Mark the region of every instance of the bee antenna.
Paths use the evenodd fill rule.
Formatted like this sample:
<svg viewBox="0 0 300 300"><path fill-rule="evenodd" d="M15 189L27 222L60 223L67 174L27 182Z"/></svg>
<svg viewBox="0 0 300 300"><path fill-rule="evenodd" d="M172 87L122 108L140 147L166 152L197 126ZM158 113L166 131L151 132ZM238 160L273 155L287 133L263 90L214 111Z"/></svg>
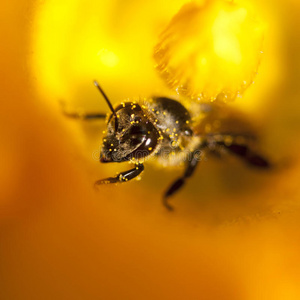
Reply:
<svg viewBox="0 0 300 300"><path fill-rule="evenodd" d="M115 127L117 130L118 124L118 120L117 115L110 101L102 89L99 84L96 80L94 80L94 84L98 89L106 101L108 105L114 116L115 120Z"/></svg>

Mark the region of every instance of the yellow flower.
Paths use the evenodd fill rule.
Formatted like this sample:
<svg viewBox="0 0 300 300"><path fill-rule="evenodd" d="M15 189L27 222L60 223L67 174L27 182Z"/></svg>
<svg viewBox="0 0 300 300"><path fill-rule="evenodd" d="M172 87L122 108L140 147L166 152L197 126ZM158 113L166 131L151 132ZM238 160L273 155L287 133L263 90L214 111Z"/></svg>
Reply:
<svg viewBox="0 0 300 300"><path fill-rule="evenodd" d="M265 54L254 85L234 104L251 115L253 122L261 128L264 149L280 166L273 172L261 174L247 169L234 160L222 162L210 160L202 164L184 191L174 198L177 210L173 213L168 213L160 203L162 189L178 175L164 169L158 172L147 165L142 181L102 187L98 194L91 188L95 180L122 170L126 165L101 165L94 158L104 126L100 123L87 124L68 120L62 116L59 100L64 101L70 108L94 110L106 109L92 83L93 79L98 79L115 103L130 97L145 97L155 94L172 95L153 69L152 52L161 31L186 1L78 1L11 1L2 2L1 17L1 42L0 177L0 299L185 299L299 299L299 202L300 198L298 154L299 150L300 106L299 69L299 4L296 0L252 3L268 24L265 36Z"/></svg>

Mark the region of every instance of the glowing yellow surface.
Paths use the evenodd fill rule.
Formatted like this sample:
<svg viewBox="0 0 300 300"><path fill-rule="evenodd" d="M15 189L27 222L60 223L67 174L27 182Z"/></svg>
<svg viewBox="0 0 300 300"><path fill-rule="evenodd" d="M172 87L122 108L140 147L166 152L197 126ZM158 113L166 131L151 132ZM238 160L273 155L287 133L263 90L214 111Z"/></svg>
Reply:
<svg viewBox="0 0 300 300"><path fill-rule="evenodd" d="M200 4L193 2L185 5L173 19L161 36L159 42L156 47L154 56L158 64L157 68L169 86L180 94L202 101L231 100L242 93L252 82L258 67L262 50L263 26L249 6L237 2L207 0Z"/></svg>
<svg viewBox="0 0 300 300"><path fill-rule="evenodd" d="M114 103L129 97L147 96L154 91L159 79L153 67L152 51L162 24L165 25L167 21L167 16L171 17L183 4L185 0L167 1L162 4L157 0L150 3L138 2L128 2L124 3L106 0L96 3L90 0L85 2L80 0L67 0L62 2L57 0L49 0L42 4L37 12L35 23L35 30L32 41L35 54L32 58L33 70L37 77L39 91L42 95L46 91L48 95L53 95L51 102L55 103L56 99L62 99L76 108L99 109L101 103L92 83L95 78L99 81ZM135 18L130 18L128 14L134 14ZM88 99L95 99L94 103ZM107 107L102 102L104 109ZM128 78L132 79L129 83Z"/></svg>
<svg viewBox="0 0 300 300"><path fill-rule="evenodd" d="M237 65L241 64L242 60L242 56L240 44L237 35L243 22L244 22L247 15L247 9L241 8L234 11L227 12L223 10L220 10L214 22L212 27L213 43L213 47L214 53L225 61L233 64ZM246 36L242 37L246 39Z"/></svg>
<svg viewBox="0 0 300 300"><path fill-rule="evenodd" d="M118 57L115 53L110 51L107 49L101 49L98 53L98 55L102 64L108 67L112 67L110 68L116 67L119 62L119 58Z"/></svg>

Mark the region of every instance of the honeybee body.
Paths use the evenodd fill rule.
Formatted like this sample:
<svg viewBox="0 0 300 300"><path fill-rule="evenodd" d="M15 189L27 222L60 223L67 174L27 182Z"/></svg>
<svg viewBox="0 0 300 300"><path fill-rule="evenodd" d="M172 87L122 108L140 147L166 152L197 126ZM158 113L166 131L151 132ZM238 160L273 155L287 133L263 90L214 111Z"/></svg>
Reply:
<svg viewBox="0 0 300 300"><path fill-rule="evenodd" d="M249 165L267 169L270 163L255 151L255 145L256 135L253 129L241 115L226 107L215 104L203 104L194 109L187 110L181 102L165 97L156 97L138 102L124 102L114 108L96 81L95 86L100 90L113 113L108 117L106 134L103 139L100 155L100 162L104 163L119 162L129 162L135 164L134 168L120 173L116 176L96 181L95 185L110 183L126 182L140 175L144 169L143 162L152 160L158 162L162 166L178 166L185 165L185 171L166 191L163 198L164 205L171 210L172 208L168 202L169 197L181 188L185 182L194 172L197 165L204 155L211 153L221 155L225 152L236 155ZM84 119L103 118L104 114L85 114ZM72 117L77 115L72 113Z"/></svg>

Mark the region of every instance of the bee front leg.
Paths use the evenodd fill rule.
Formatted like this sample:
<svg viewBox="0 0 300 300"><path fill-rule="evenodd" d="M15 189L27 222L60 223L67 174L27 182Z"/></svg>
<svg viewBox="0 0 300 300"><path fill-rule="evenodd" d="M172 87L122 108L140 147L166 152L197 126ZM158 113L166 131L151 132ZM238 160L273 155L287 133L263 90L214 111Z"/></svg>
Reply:
<svg viewBox="0 0 300 300"><path fill-rule="evenodd" d="M126 182L135 178L144 170L144 165L142 164L136 164L135 168L119 173L117 176L103 179L96 181L94 185L96 187L97 185L104 184L117 183L122 182Z"/></svg>
<svg viewBox="0 0 300 300"><path fill-rule="evenodd" d="M81 110L71 111L69 111L66 107L65 103L62 101L61 100L60 105L61 105L63 114L67 117L70 118L84 120L106 119L107 115L106 113L90 112L92 113L85 112Z"/></svg>
<svg viewBox="0 0 300 300"><path fill-rule="evenodd" d="M102 120L106 119L107 114L101 113L93 113L75 112L69 112L63 111L64 115L70 118L76 119L87 120L104 119Z"/></svg>
<svg viewBox="0 0 300 300"><path fill-rule="evenodd" d="M191 153L191 157L189 157L189 158L186 169L183 175L173 182L171 186L168 188L163 197L163 204L168 210L172 211L174 208L169 203L169 197L176 193L185 183L187 178L191 177L193 174L199 161L201 160L202 156L202 152L199 148Z"/></svg>

